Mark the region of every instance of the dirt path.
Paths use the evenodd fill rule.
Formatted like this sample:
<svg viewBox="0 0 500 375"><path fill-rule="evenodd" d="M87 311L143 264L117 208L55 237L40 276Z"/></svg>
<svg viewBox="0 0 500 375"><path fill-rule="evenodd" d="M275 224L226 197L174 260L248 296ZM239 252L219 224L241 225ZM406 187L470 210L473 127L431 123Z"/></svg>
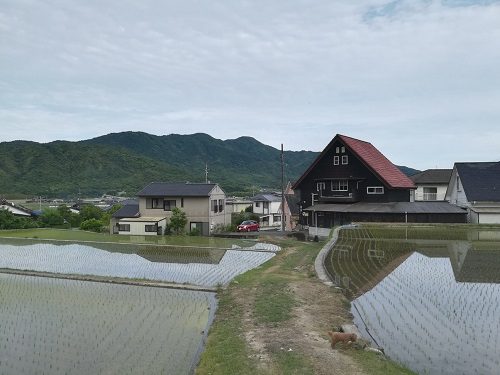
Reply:
<svg viewBox="0 0 500 375"><path fill-rule="evenodd" d="M346 348L332 349L326 332L351 321L346 308L346 301L343 295L335 289L322 284L316 277L312 277L313 267L306 253L302 259L295 259L298 265L290 270L283 267L289 256L296 255L294 249L288 249L285 254L278 256L274 265L267 269L262 273L277 275L286 280L289 292L295 301L295 305L292 310L290 319L277 325L259 323L254 308L258 287L241 289L237 288L231 291L236 302L243 307L243 331L247 346L250 350L252 357L260 370L265 373L276 374L281 373L273 359L280 352L294 352L305 358L312 366L315 374L324 375L340 374L339 375L365 374L349 355L343 354Z"/></svg>

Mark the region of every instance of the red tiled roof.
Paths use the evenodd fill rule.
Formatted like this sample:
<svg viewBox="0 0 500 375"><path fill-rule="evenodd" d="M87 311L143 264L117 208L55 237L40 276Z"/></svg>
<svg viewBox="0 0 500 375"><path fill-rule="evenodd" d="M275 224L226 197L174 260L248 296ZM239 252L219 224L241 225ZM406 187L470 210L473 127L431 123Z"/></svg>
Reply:
<svg viewBox="0 0 500 375"><path fill-rule="evenodd" d="M415 188L414 183L377 149L372 144L368 142L341 135L337 135L349 149L360 158L360 160L364 163L384 182L391 188L399 189L398 188L408 189Z"/></svg>

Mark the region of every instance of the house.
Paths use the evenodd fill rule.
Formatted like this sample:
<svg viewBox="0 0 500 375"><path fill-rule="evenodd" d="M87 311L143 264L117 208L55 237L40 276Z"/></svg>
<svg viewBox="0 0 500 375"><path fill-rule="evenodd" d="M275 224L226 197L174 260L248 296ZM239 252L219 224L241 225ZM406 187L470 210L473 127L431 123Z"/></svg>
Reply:
<svg viewBox="0 0 500 375"><path fill-rule="evenodd" d="M333 226L359 221L384 222L465 222L465 211L444 202L414 202L415 184L369 142L337 134L295 184L292 188L300 195L301 224L309 227L310 235L326 237Z"/></svg>
<svg viewBox="0 0 500 375"><path fill-rule="evenodd" d="M227 210L232 213L239 213L248 209L252 207L253 203L251 200L233 197L231 198L226 198L226 204Z"/></svg>
<svg viewBox="0 0 500 375"><path fill-rule="evenodd" d="M471 162L469 163L455 163L446 193L446 200L453 204L467 209L468 213L468 221L472 223L477 223L496 224L500 223L500 162Z"/></svg>
<svg viewBox="0 0 500 375"><path fill-rule="evenodd" d="M281 197L275 194L269 193L263 193L255 196L250 200L253 202L253 213L259 215L261 227L281 227L281 207L282 201Z"/></svg>
<svg viewBox="0 0 500 375"><path fill-rule="evenodd" d="M230 223L230 212L227 211L225 202L226 198L224 191L215 183L173 183L153 182L137 193L138 203L125 205L112 216L114 221L111 227L112 233L134 235L152 235L163 234L172 214L172 210L176 207L180 208L186 215L188 220L185 231L198 231L203 235L210 235L216 225L225 225Z"/></svg>
<svg viewBox="0 0 500 375"><path fill-rule="evenodd" d="M0 199L0 209L4 209L12 213L12 214L16 216L31 217L33 213L33 211L24 207L11 202L9 202L5 199Z"/></svg>
<svg viewBox="0 0 500 375"><path fill-rule="evenodd" d="M120 204L123 206L113 214L110 220L110 230L111 234L119 234L119 223L121 219L133 218L137 218L140 216L139 209L139 203L137 199L128 199L120 202Z"/></svg>
<svg viewBox="0 0 500 375"><path fill-rule="evenodd" d="M452 169L429 169L411 176L409 178L413 181L417 188L415 192L415 201L445 201L446 192L451 177Z"/></svg>

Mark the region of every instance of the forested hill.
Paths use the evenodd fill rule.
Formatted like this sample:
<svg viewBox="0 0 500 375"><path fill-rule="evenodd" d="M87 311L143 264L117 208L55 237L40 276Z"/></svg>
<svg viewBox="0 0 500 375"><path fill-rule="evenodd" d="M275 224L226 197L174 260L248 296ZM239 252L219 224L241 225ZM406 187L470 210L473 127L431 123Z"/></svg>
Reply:
<svg viewBox="0 0 500 375"><path fill-rule="evenodd" d="M79 191L83 194L99 194L123 191L133 195L146 184L153 181L180 181L205 182L205 165L208 164L209 178L212 182L217 182L228 192L250 192L260 187L278 187L281 179L280 164L280 151L272 147L265 145L250 137L242 137L232 140L221 141L204 134L157 136L140 132L125 132L111 134L88 140L76 142L59 141L43 144L25 141L4 142L0 144L0 195L7 194L45 195L52 196L75 196ZM285 151L286 179L297 179L318 153L307 151Z"/></svg>
<svg viewBox="0 0 500 375"><path fill-rule="evenodd" d="M157 136L141 132L123 132L110 134L85 141L74 142L58 141L45 144L23 141L5 142L0 144L0 194L16 194L62 196L75 196L79 191L86 195L95 195L125 191L132 196L146 184L152 181L180 181L205 182L205 164L208 163L209 179L213 182L217 182L229 193L250 193L260 187L279 187L281 176L279 150L263 144L251 137L244 137L223 141L204 134ZM286 180L296 180L317 156L318 152L304 151L284 151Z"/></svg>

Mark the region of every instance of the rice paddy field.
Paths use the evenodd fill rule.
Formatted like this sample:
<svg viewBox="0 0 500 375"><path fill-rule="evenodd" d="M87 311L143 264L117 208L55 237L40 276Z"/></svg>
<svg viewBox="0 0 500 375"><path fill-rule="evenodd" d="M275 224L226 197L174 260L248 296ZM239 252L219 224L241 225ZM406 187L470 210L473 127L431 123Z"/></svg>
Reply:
<svg viewBox="0 0 500 375"><path fill-rule="evenodd" d="M355 322L365 338L384 349L388 356L420 374L500 374L500 228L475 229L470 230L466 227L450 228L395 227L363 226L357 228L341 230L338 241L329 254L326 265L333 280L342 287L350 299Z"/></svg>
<svg viewBox="0 0 500 375"><path fill-rule="evenodd" d="M214 293L119 285L0 274L0 375L55 374L189 374L195 365L216 305Z"/></svg>
<svg viewBox="0 0 500 375"><path fill-rule="evenodd" d="M70 231L57 233L65 239L51 240L23 238L27 233L1 233L5 235L18 234L12 238L0 238L0 375L89 374L191 374L196 366L217 306L215 293L188 289L207 289L214 290L239 274L259 266L271 258L280 250L277 246L246 241L231 243L224 241L208 242L197 239L176 239L167 245L158 242L122 243L114 241L93 241L103 237L89 239L84 233L85 243L71 240ZM186 289L115 284L75 280L78 275L89 275L120 282L138 279L182 284ZM28 271L35 276L14 274L22 271ZM49 238L53 238L53 232L42 232Z"/></svg>
<svg viewBox="0 0 500 375"><path fill-rule="evenodd" d="M215 287L226 284L239 274L256 267L272 258L280 248L267 244L255 244L249 248L241 248L236 246L232 249L205 248L173 246L79 243L28 240L24 239L0 239L0 269L24 270L60 274L93 275L114 278L142 279L195 285L207 287Z"/></svg>

